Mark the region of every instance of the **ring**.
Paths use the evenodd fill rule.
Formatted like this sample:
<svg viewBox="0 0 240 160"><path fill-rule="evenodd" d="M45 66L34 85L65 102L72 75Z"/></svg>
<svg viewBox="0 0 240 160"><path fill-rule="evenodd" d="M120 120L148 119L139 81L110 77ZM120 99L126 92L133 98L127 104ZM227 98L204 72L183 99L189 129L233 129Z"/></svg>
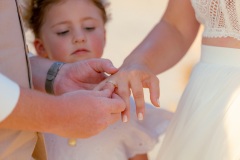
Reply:
<svg viewBox="0 0 240 160"><path fill-rule="evenodd" d="M114 84L112 85L116 88L119 86L116 84L117 83L111 80L107 80L109 81L106 81L106 83L109 83Z"/></svg>

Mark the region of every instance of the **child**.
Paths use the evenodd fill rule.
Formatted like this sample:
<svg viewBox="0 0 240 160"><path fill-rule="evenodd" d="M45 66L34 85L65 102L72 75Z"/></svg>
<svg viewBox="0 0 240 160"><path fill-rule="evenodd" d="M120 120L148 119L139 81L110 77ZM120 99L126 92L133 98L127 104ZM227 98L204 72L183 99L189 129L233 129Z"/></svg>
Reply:
<svg viewBox="0 0 240 160"><path fill-rule="evenodd" d="M102 56L106 40L105 24L109 20L105 8L107 3L100 0L37 0L32 0L30 4L26 9L24 16L25 21L28 27L32 30L35 37L34 44L37 54L43 57L60 61L67 63L92 58L99 58ZM66 160L70 159L97 160L95 159L104 160L147 160L147 151L151 150L156 143L160 134L162 134L166 127L172 114L160 109L156 109L150 105L146 104L147 107L145 115L146 118L142 121L138 121L135 116L135 107L131 107L131 118L128 123L123 123L120 121L106 129L104 131L97 135L87 139L78 139L76 141L69 141L72 137L66 138L61 137L48 133L45 134L46 147L48 155L48 159L53 160L61 159ZM132 106L135 106L133 100L131 100Z"/></svg>

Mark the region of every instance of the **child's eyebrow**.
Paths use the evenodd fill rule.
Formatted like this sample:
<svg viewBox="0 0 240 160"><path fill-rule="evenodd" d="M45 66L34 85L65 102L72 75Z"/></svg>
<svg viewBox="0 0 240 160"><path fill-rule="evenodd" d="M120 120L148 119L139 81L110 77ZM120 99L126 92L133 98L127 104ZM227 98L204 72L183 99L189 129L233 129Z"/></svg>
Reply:
<svg viewBox="0 0 240 160"><path fill-rule="evenodd" d="M54 28L56 26L66 24L70 24L72 22L68 21L61 21L56 23L52 25L51 24L51 28Z"/></svg>
<svg viewBox="0 0 240 160"><path fill-rule="evenodd" d="M51 26L51 28L53 28L58 25L65 24L70 24L71 22L72 21L64 20L66 21L61 21L56 23ZM97 19L93 17L85 17L80 20L82 21L90 20L97 21Z"/></svg>

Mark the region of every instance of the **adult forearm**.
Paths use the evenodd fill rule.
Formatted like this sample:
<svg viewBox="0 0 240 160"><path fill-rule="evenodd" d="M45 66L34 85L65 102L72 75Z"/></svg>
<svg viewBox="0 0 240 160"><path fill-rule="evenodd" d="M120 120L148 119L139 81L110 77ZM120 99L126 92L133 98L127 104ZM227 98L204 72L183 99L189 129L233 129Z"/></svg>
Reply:
<svg viewBox="0 0 240 160"><path fill-rule="evenodd" d="M15 108L9 116L4 120L0 123L0 128L12 129L17 130L38 131L45 132L49 129L52 124L52 120L50 119L54 118L55 107L57 102L53 96L47 95L37 91L29 90L31 89L20 88L20 95L19 99Z"/></svg>
<svg viewBox="0 0 240 160"><path fill-rule="evenodd" d="M185 54L189 47L190 47L191 43L186 42L183 35L175 27L170 25L170 24L163 20L162 20L154 27L148 35L129 56L125 59L124 63L132 63L136 62L137 63L141 63L145 65L156 74L158 74L170 68L178 62Z"/></svg>
<svg viewBox="0 0 240 160"><path fill-rule="evenodd" d="M112 91L107 89L102 91L91 91L81 90L60 95L61 96L55 96L32 90L20 87L20 96L16 106L9 116L0 122L0 129L7 129L44 132L56 134L61 136L68 137L84 138L95 135L107 127L111 124L115 122L120 119L120 114L125 108L123 101L116 95L111 98L107 98L112 95Z"/></svg>

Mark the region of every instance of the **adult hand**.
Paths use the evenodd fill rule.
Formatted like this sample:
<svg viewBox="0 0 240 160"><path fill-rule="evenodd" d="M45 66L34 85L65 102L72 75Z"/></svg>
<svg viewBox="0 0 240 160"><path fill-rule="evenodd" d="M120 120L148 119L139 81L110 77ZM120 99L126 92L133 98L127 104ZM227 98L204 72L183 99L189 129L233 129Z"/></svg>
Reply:
<svg viewBox="0 0 240 160"><path fill-rule="evenodd" d="M80 89L91 90L99 83L107 77L104 73L113 74L118 70L114 67L110 60L104 59L90 59L88 60L83 60L78 62L72 63L68 63L63 65L55 79L54 86L54 91L57 95L71 91L79 90Z"/></svg>
<svg viewBox="0 0 240 160"><path fill-rule="evenodd" d="M155 74L152 73L146 66L139 63L124 63L120 68L118 72L113 75L112 75L99 84L95 89L95 90L99 90L107 84L109 84L105 82L110 82L116 86L115 92L123 99L126 105L126 108L124 112L122 112L122 118L123 122L125 122L129 119L130 113L130 104L129 97L132 91L132 93L136 103L136 109L137 115L139 120L142 120L144 116L145 110L145 104L144 97L143 88L148 88L150 93L150 98L153 105L159 107L159 93L160 95L159 86L159 81Z"/></svg>
<svg viewBox="0 0 240 160"><path fill-rule="evenodd" d="M125 109L125 104L123 100L118 96L116 94L112 94L114 88L110 83L106 88L100 91L96 91L80 90L67 93L56 96L51 95L47 94L41 92L20 87L20 96L15 108L9 116L5 120L0 123L0 128L19 130L32 131L44 132L51 133L70 138L84 138L92 136L97 134L111 124L119 120L121 116L121 112Z"/></svg>
<svg viewBox="0 0 240 160"><path fill-rule="evenodd" d="M61 107L58 112L52 114L59 114L62 118L58 123L59 125L53 127L54 129L53 133L66 137L77 138L86 138L97 134L109 126L109 125L114 123L119 120L121 116L121 112L125 109L125 104L123 100L118 96L116 94L112 94L113 89L111 85L107 84L110 85L105 87L109 89L105 89L100 91L91 91L81 90L67 93L60 96L57 96L59 100Z"/></svg>

